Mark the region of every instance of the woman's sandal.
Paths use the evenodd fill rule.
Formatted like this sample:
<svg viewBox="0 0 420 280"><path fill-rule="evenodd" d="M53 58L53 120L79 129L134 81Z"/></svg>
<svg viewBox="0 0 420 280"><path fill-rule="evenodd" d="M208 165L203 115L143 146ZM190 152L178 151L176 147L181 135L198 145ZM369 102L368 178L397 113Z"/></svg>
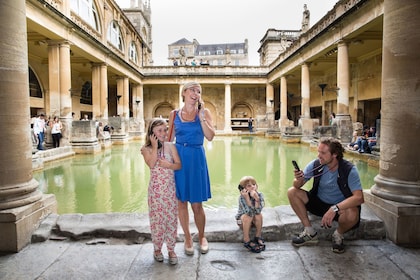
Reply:
<svg viewBox="0 0 420 280"><path fill-rule="evenodd" d="M253 241L248 241L250 242L243 242L244 247L248 249L250 251L254 253L259 253L261 252L261 248L259 247L258 243L254 243Z"/></svg>
<svg viewBox="0 0 420 280"><path fill-rule="evenodd" d="M255 243L260 247L261 251L265 251L266 247L264 240L262 237L255 237L254 240Z"/></svg>

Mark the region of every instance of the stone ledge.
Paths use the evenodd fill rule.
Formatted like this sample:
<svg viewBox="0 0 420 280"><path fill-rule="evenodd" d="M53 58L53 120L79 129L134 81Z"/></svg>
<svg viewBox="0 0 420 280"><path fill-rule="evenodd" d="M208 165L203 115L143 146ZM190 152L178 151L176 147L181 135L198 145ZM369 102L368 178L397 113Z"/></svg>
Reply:
<svg viewBox="0 0 420 280"><path fill-rule="evenodd" d="M44 220L39 228L32 237L33 242L45 241L48 237L45 231L49 228L50 238L65 238L71 240L77 240L93 238L116 238L134 240L139 240L150 239L150 231L148 214L128 213L105 213L101 214L64 214L54 218L54 216ZM264 221L263 234L266 241L278 241L291 239L296 234L302 231L302 226L290 206L280 206L273 208L267 208L263 210ZM206 236L210 242L241 242L242 238L242 233L236 224L235 218L236 210L232 209L213 210L205 209L206 213ZM384 224L366 205L362 205L361 226L356 230L346 233L345 238L349 240L356 239L384 239L386 236ZM318 232L320 239L330 239L336 224L330 229L320 229L320 217L310 216L314 227ZM197 239L197 235L196 228L193 221L193 216L190 212L190 228L195 240ZM178 241L183 241L182 230L178 224Z"/></svg>

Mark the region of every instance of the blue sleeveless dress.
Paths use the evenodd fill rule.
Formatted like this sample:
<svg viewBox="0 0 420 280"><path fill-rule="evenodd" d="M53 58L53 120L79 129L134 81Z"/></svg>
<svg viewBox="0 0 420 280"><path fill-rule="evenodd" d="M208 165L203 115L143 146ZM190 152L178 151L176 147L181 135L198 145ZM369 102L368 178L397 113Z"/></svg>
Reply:
<svg viewBox="0 0 420 280"><path fill-rule="evenodd" d="M178 199L183 202L200 203L211 198L210 181L206 159L205 152L203 145L204 139L204 133L203 133L198 115L196 115L195 120L191 122L184 122L180 119L178 111L175 115L174 124L176 147L180 157L182 168L175 171L176 194Z"/></svg>

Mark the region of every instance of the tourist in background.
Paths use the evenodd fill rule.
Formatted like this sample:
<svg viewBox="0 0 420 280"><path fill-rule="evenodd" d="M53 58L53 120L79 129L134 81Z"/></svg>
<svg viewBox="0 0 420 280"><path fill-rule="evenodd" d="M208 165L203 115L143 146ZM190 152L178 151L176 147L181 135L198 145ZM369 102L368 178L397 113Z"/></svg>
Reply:
<svg viewBox="0 0 420 280"><path fill-rule="evenodd" d="M263 218L262 214L262 210L264 206L264 198L262 193L258 191L258 186L254 177L250 176L245 176L240 180L238 188L240 192L239 200L238 211L235 217L238 225L243 231L243 243L245 248L254 253L259 253L265 250L265 244L262 235ZM251 226L255 226L255 236L253 240L251 240L250 235Z"/></svg>
<svg viewBox="0 0 420 280"><path fill-rule="evenodd" d="M336 117L335 113L333 111L330 115L329 120L329 125L331 126L333 123Z"/></svg>
<svg viewBox="0 0 420 280"><path fill-rule="evenodd" d="M44 140L44 135L46 130L45 119L45 115L41 113L35 120L34 123L33 127L33 131L38 140L37 150L44 150L43 144Z"/></svg>
<svg viewBox="0 0 420 280"><path fill-rule="evenodd" d="M62 131L62 124L58 117L56 116L55 116L50 124L51 128L51 132L53 141L53 147L56 148L60 146L60 140L62 136L61 129Z"/></svg>
<svg viewBox="0 0 420 280"><path fill-rule="evenodd" d="M174 170L181 169L181 162L177 151L173 143L166 142L167 134L167 124L164 119L156 118L151 121L147 130L146 140L144 145L141 149L141 153L150 169L150 179L148 189L148 196L149 216L152 241L154 245L154 259L159 262L163 262L164 258L161 250L164 242L166 242L170 264L178 264L178 258L174 251L175 249L177 233L177 202L175 186Z"/></svg>
<svg viewBox="0 0 420 280"><path fill-rule="evenodd" d="M169 120L169 141L176 139L176 147L181 158L182 166L180 170L175 171L176 189L177 191L179 219L184 233L184 250L187 255L194 255L194 250L193 241L189 227L189 223L188 202L190 202L194 217L194 219L198 232L199 251L203 254L207 253L209 249L208 242L205 236L205 228L206 218L202 203L211 198L210 181L204 146L203 147L204 138L210 141L214 138L215 132L210 111L204 107L201 94L202 90L201 85L196 82L185 83L182 89L182 96L184 105L181 109L173 110L170 115Z"/></svg>

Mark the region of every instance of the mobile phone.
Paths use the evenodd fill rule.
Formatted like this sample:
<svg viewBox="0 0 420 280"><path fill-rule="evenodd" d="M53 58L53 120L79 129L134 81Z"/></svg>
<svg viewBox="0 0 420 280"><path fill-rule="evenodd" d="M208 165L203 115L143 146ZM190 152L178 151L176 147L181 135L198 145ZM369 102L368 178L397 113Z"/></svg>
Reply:
<svg viewBox="0 0 420 280"><path fill-rule="evenodd" d="M198 110L200 110L202 106L201 102L199 100L198 105Z"/></svg>
<svg viewBox="0 0 420 280"><path fill-rule="evenodd" d="M158 139L157 139L158 145L158 149L162 148L162 144L160 140ZM150 136L153 137L153 136L157 138L155 135L153 134L155 133L151 133Z"/></svg>
<svg viewBox="0 0 420 280"><path fill-rule="evenodd" d="M300 169L296 161L294 160L292 160L292 163L296 171L300 171Z"/></svg>
<svg viewBox="0 0 420 280"><path fill-rule="evenodd" d="M244 187L240 185L238 185L238 190L241 191L245 188Z"/></svg>

